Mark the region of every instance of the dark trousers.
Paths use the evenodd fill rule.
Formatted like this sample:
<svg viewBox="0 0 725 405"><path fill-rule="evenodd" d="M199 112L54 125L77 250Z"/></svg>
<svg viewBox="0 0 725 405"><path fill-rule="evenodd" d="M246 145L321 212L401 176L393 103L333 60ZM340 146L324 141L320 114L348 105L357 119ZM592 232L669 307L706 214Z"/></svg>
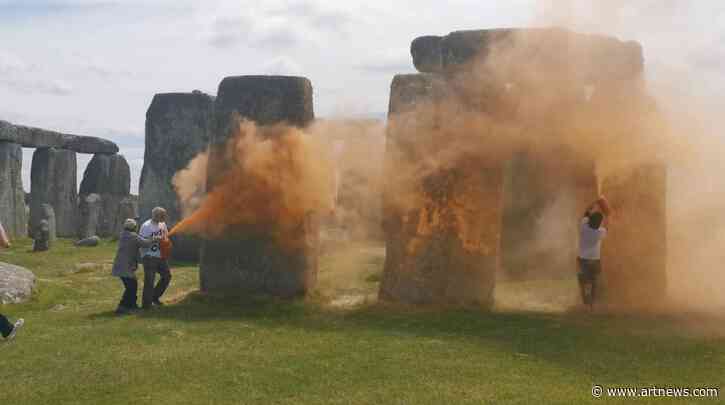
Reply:
<svg viewBox="0 0 725 405"><path fill-rule="evenodd" d="M124 290L119 306L127 308L137 308L137 299L138 283L135 278L127 278L121 277L121 280L124 286Z"/></svg>
<svg viewBox="0 0 725 405"><path fill-rule="evenodd" d="M3 337L7 337L12 331L14 328L14 326L4 315L0 314L0 333L1 333Z"/></svg>
<svg viewBox="0 0 725 405"><path fill-rule="evenodd" d="M578 258L579 270L578 277L583 300L584 304L590 305L593 304L596 295L597 287L597 281L598 277L601 272L601 260L593 260ZM585 295L584 286L587 282L591 284L591 293Z"/></svg>
<svg viewBox="0 0 725 405"><path fill-rule="evenodd" d="M171 280L171 275L169 267L166 261L159 258L149 257L143 257L144 275L144 283L142 301L144 308L150 308L153 302L157 302L166 290ZM160 275L160 279L156 285L154 286L156 272Z"/></svg>

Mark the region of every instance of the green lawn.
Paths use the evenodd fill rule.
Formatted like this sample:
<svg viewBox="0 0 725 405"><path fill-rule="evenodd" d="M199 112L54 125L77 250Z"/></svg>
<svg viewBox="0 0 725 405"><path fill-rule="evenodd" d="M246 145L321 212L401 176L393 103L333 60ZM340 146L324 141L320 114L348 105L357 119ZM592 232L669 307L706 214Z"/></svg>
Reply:
<svg viewBox="0 0 725 405"><path fill-rule="evenodd" d="M695 320L670 317L642 317L560 312L514 312L517 301L500 295L525 297L532 284L501 284L496 302L504 302L496 312L407 308L373 303L384 252L377 246L343 246L322 257L318 290L307 300L289 302L258 298L222 299L197 294L197 268L175 264L168 306L145 314L117 317L112 314L121 292L121 283L109 275L115 244L106 241L98 248L75 248L67 241L58 241L49 253L29 254L30 241L20 240L10 251L0 251L0 260L31 268L39 279L34 299L27 304L2 306L2 312L14 318L22 315L28 323L14 343L0 343L3 362L0 368L0 404L240 404L251 403L422 404L511 403L526 404L647 403L716 403L718 399L595 399L590 395L592 384L639 386L725 386L725 335L707 328L716 320L705 318ZM556 296L560 287L547 286Z"/></svg>

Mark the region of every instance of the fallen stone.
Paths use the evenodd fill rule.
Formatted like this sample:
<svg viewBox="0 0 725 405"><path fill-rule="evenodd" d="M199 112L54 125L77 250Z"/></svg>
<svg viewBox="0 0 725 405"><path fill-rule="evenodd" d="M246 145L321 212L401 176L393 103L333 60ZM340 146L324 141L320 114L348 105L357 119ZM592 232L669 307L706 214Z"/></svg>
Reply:
<svg viewBox="0 0 725 405"><path fill-rule="evenodd" d="M21 172L22 170L22 148L18 144L0 141L0 222L10 237L26 236L27 232L27 219L25 209L25 193L23 189Z"/></svg>
<svg viewBox="0 0 725 405"><path fill-rule="evenodd" d="M87 238L79 240L75 242L75 246L82 247L93 247L97 246L100 242L100 238L97 236L92 236Z"/></svg>
<svg viewBox="0 0 725 405"><path fill-rule="evenodd" d="M165 207L168 215L167 225L171 228L183 217L173 185L173 177L180 170L184 169L192 159L208 147L213 116L214 100L211 96L197 91L192 93L177 93L155 94L146 114L145 154L139 189L139 212L142 222L149 219L152 209L157 206ZM183 260L198 261L201 243L198 238L186 235L175 235L173 239L174 247L172 255L176 259Z"/></svg>
<svg viewBox="0 0 725 405"><path fill-rule="evenodd" d="M0 121L0 141L18 143L24 147L35 148L50 148L65 149L80 153L100 153L113 154L118 152L118 146L111 141L95 137L74 135L61 133L38 128L12 124L6 121Z"/></svg>
<svg viewBox="0 0 725 405"><path fill-rule="evenodd" d="M22 267L6 263L0 262L0 303L5 304L14 304L21 303L27 300L31 297L35 282L35 275L29 270Z"/></svg>

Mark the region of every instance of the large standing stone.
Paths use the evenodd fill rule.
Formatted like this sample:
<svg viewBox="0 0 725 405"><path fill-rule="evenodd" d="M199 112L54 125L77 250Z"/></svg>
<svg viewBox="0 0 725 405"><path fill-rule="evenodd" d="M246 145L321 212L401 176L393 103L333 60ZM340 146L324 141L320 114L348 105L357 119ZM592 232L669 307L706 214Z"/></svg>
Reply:
<svg viewBox="0 0 725 405"><path fill-rule="evenodd" d="M53 207L56 221L57 235L63 237L75 237L77 233L77 204L76 153L68 150L59 150L52 148L41 148L34 151L31 170L31 193L30 224L33 232L40 219L42 204L48 204Z"/></svg>
<svg viewBox="0 0 725 405"><path fill-rule="evenodd" d="M386 236L386 260L380 290L380 298L411 303L430 303L488 307L492 305L496 271L499 265L501 212L502 208L502 169L497 163L484 161L476 157L462 157L449 167L436 169L432 172L418 174L423 169L417 164L427 159L436 160L436 148L421 146L426 143L437 144L443 134L435 129L446 124L438 104L446 99L449 89L444 79L435 75L397 75L392 82L389 113L388 141L386 151L384 206L384 229ZM400 180L412 184L399 184Z"/></svg>
<svg viewBox="0 0 725 405"><path fill-rule="evenodd" d="M603 193L608 199L614 214L609 226L610 236L605 239L602 245L602 258L603 274L606 281L606 294L608 303L616 307L652 307L665 302L667 291L667 227L666 204L667 174L666 167L661 164L651 164L620 171L605 178L602 185Z"/></svg>
<svg viewBox="0 0 725 405"><path fill-rule="evenodd" d="M0 221L8 234L15 237L27 235L27 221L25 209L25 195L22 184L21 169L22 171L22 148L18 144L0 141Z"/></svg>
<svg viewBox="0 0 725 405"><path fill-rule="evenodd" d="M96 236L107 237L116 235L119 225L125 218L119 218L119 208L121 201L130 195L130 168L124 157L118 154L109 155L96 153L89 163L84 173L80 188L81 199L91 194L99 194L101 203Z"/></svg>
<svg viewBox="0 0 725 405"><path fill-rule="evenodd" d="M93 193L100 194L113 194L126 196L130 194L130 171L128 163L122 155L116 154L95 154L85 170L79 193L85 195Z"/></svg>
<svg viewBox="0 0 725 405"><path fill-rule="evenodd" d="M144 163L141 175L139 190L139 208L142 221L148 219L154 207L161 206L166 208L168 215L167 225L171 228L183 217L172 182L174 175L180 170L184 169L193 158L208 147L213 115L214 99L210 96L196 90L192 93L171 93L155 95L148 109L146 117L146 143ZM173 257L182 260L199 260L200 240L196 237L185 235L177 235L173 237L174 244Z"/></svg>
<svg viewBox="0 0 725 405"><path fill-rule="evenodd" d="M14 304L23 302L30 298L35 284L35 275L30 271L22 267L0 262L0 304Z"/></svg>
<svg viewBox="0 0 725 405"><path fill-rule="evenodd" d="M264 293L280 296L304 295L316 280L318 247L317 227L309 224L299 224L304 231L308 244L290 251L276 244L271 237L254 235L241 228L228 233L224 238L203 241L200 273L202 290L229 294ZM226 77L220 84L215 106L215 130L212 134L211 141L212 148L209 163L222 156L220 149L233 133L235 113L263 125L285 122L303 127L313 119L312 87L308 79L300 77L266 76ZM215 181L225 163L209 164L208 188L213 189Z"/></svg>

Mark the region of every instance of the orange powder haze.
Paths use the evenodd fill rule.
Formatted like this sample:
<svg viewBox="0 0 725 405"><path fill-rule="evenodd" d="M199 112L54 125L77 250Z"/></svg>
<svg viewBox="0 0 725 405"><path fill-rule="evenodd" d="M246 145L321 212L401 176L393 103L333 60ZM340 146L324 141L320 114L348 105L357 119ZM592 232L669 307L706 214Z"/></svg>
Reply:
<svg viewBox="0 0 725 405"><path fill-rule="evenodd" d="M260 127L249 121L241 121L236 131L219 154L202 153L191 161L187 168L177 173L173 181L185 212L192 212L171 230L170 235L180 233L193 234L213 239L244 229L244 233L255 232L271 235L283 246L295 246L304 236L304 226L310 214L330 211L332 199L331 165L325 150L301 129L283 125ZM213 186L204 199L199 197L207 177L206 166L208 159L223 159L221 172L214 176Z"/></svg>
<svg viewBox="0 0 725 405"><path fill-rule="evenodd" d="M543 189L550 195L533 232L534 242L519 254L535 257L545 252L571 250L577 242L570 238L583 207L576 206L577 196L553 183L560 172L591 173L590 162L600 180L637 166L665 162L669 168L668 193L668 270L672 294L699 301L704 306L725 305L713 289L724 282L721 269L725 224L721 212L725 198L722 156L725 144L721 136L722 114L702 108L697 97L686 97L662 87L662 83L687 85L697 75L645 75L620 87L605 83L591 83L591 87L571 86L571 73L587 68L586 61L572 59L565 72L559 66L531 65L528 51L532 43L543 40L530 34L493 49L467 71L449 79L450 95L434 103L421 103L412 111L398 114L374 134L404 132L412 135L401 141L388 136L385 142L385 159L395 162L394 176L380 176L382 163L363 148L351 147L345 153L359 159L354 171L374 186L358 187L352 195L377 194L370 201L381 199L381 188L387 189L386 208L404 212L429 204L419 185L438 174L462 166L462 162L475 161L503 169L520 153L537 164ZM361 131L320 121L305 130L280 125L263 128L242 120L223 152L199 155L173 178L185 218L170 233L189 233L212 239L233 233L244 237L251 231L271 235L285 247L299 243L309 213L328 213L335 199L335 165L329 154L331 140L346 139ZM501 218L499 214L460 210L467 199L451 199L450 210L429 210L416 227L422 237L446 228L439 225L442 212L453 221L464 248L481 252L489 243L473 231ZM637 26L627 29L626 21L596 21L595 26L571 24L582 19L574 5L604 3L542 0L541 23L567 26L581 32L612 33L602 27L620 27L624 38L638 39L637 32L668 32L670 19L662 17L663 25L645 25L637 18ZM222 167L207 190L207 162ZM648 59L647 44L644 40L646 68L671 62ZM625 1L612 1L612 13L598 13L617 16ZM550 60L570 60L564 48ZM628 225L614 214L612 229ZM723 105L703 96L705 104ZM508 80L514 70L518 80Z"/></svg>

